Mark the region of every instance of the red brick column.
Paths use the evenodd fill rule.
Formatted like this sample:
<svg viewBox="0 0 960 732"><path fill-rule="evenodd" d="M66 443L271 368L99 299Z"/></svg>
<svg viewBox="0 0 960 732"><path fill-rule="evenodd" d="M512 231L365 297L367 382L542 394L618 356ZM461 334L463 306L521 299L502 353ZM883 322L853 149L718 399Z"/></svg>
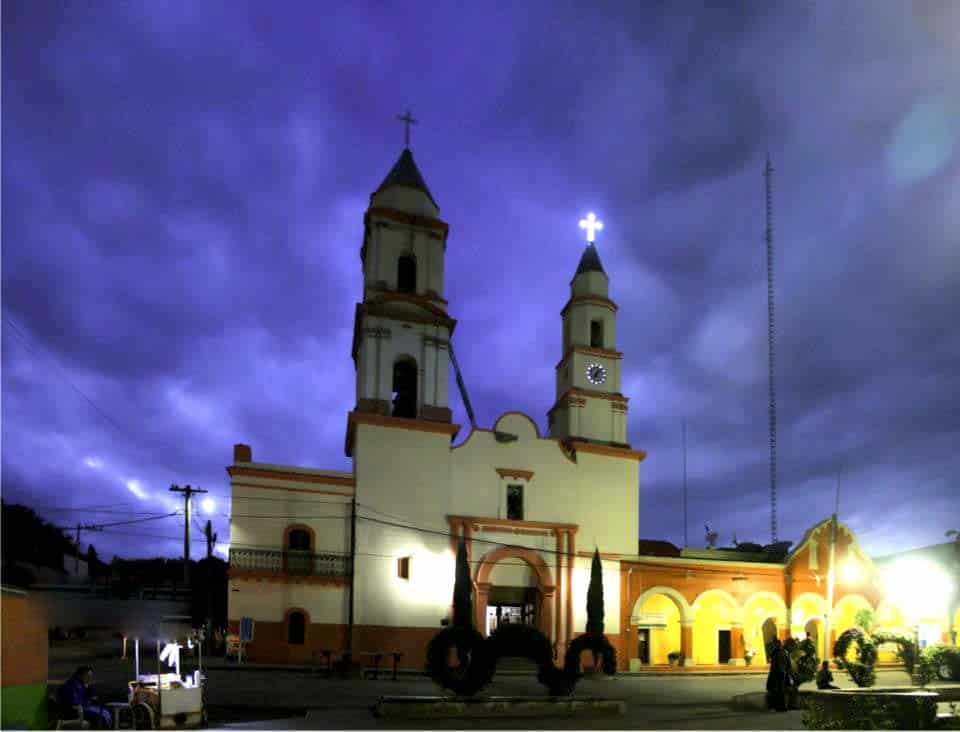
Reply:
<svg viewBox="0 0 960 732"><path fill-rule="evenodd" d="M681 653L683 657L683 665L687 666L694 665L693 630L693 621L682 622L681 629Z"/></svg>
<svg viewBox="0 0 960 732"><path fill-rule="evenodd" d="M735 666L745 666L744 650L743 631L742 625L736 624L731 624L731 657L728 664Z"/></svg>

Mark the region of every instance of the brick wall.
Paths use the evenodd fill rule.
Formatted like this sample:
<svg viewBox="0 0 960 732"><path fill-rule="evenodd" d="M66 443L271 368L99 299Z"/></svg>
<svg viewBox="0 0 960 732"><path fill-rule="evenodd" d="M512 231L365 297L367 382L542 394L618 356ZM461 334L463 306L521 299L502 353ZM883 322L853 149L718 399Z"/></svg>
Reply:
<svg viewBox="0 0 960 732"><path fill-rule="evenodd" d="M0 597L0 613L2 617L0 651L0 686L7 687L46 682L48 671L48 645L47 624L44 612L29 594L4 588Z"/></svg>

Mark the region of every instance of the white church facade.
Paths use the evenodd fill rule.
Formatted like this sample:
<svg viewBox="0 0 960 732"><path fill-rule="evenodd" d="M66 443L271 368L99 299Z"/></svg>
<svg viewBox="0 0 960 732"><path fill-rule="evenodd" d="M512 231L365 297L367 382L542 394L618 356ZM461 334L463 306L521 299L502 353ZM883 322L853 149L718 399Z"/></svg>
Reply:
<svg viewBox="0 0 960 732"><path fill-rule="evenodd" d="M841 585L829 609L820 576L826 563L823 521L790 554L692 551L638 539L641 451L632 447L627 434L628 396L621 393L622 355L617 349L617 309L595 245L591 241L581 255L558 325L563 335L546 435L528 415L507 411L490 429L475 427L454 447L460 428L451 417L451 339L456 345L455 297L449 311L444 271L449 229L407 148L371 198L363 223L363 300L356 305L352 356L356 370L356 398L345 422L345 449L353 470L342 472L256 462L251 447L238 443L229 472L231 487L229 619L234 632L243 617L255 620L255 636L246 651L251 662L314 662L322 651L400 652L402 667L423 669L427 642L451 616L455 547L464 537L476 589L476 626L485 634L502 622L526 622L541 628L562 656L567 643L585 628L590 559L597 546L603 559L606 635L617 650L620 668L662 663L676 651L687 665L743 665L745 653L771 635L821 633L823 645L865 604L876 609L883 599L876 589ZM839 554L870 563L844 526ZM938 614L935 619L944 638L958 618Z"/></svg>
<svg viewBox="0 0 960 732"><path fill-rule="evenodd" d="M543 436L532 418L512 411L501 416L492 429L476 428L455 448L452 443L462 428L451 423L450 342L457 324L449 313L443 278L448 229L407 148L372 197L363 222L363 301L357 305L352 356L356 367L356 403L346 419L345 452L353 460L352 472L322 471L254 462L250 447L238 445L229 471L232 485L230 618L253 617L257 628L250 658L301 659L319 649L342 650L351 621L349 604L351 524L355 524L352 637L355 650L398 649L413 664L421 662L427 641L451 614L456 537L464 536L477 581L477 627L486 632L498 622L533 622L560 645L583 628L590 556L597 545L606 556L636 554L639 466L645 454L630 447L626 432L628 398L620 392L622 354L616 350L616 304L609 298L608 279L592 242L584 251L559 322L563 346L556 369L556 396L549 414L550 434ZM604 579L606 607L619 607L619 565L608 561ZM607 633L619 633L616 611L607 617ZM354 499L357 519L350 522Z"/></svg>

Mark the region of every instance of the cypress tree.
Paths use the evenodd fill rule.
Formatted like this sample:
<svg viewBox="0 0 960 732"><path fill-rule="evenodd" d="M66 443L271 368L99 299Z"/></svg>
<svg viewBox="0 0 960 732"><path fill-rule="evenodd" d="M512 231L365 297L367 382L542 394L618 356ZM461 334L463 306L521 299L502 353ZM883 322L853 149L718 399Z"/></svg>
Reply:
<svg viewBox="0 0 960 732"><path fill-rule="evenodd" d="M454 592L454 610L453 625L465 628L474 628L472 585L472 579L466 551L465 540L461 537L458 548L456 563L456 568Z"/></svg>
<svg viewBox="0 0 960 732"><path fill-rule="evenodd" d="M595 548L595 553L592 562L590 579L587 596L587 617L586 632L602 634L604 630L604 607L602 577L602 567L598 548Z"/></svg>

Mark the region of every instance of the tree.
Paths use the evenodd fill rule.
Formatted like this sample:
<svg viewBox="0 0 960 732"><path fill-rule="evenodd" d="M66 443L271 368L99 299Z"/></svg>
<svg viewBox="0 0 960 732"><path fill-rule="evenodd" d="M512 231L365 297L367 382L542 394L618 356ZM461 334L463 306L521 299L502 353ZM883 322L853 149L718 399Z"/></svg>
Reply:
<svg viewBox="0 0 960 732"><path fill-rule="evenodd" d="M464 628L474 628L473 597L473 591L471 573L467 557L465 541L461 536L458 548L456 564L454 595L454 610L453 625Z"/></svg>
<svg viewBox="0 0 960 732"><path fill-rule="evenodd" d="M854 618L855 624L862 628L866 633L871 634L875 624L875 616L872 610L868 608L863 608L855 613Z"/></svg>
<svg viewBox="0 0 960 732"><path fill-rule="evenodd" d="M586 632L603 634L604 630L604 606L602 576L602 566L598 548L595 548L591 569L591 574L587 596L587 617Z"/></svg>

